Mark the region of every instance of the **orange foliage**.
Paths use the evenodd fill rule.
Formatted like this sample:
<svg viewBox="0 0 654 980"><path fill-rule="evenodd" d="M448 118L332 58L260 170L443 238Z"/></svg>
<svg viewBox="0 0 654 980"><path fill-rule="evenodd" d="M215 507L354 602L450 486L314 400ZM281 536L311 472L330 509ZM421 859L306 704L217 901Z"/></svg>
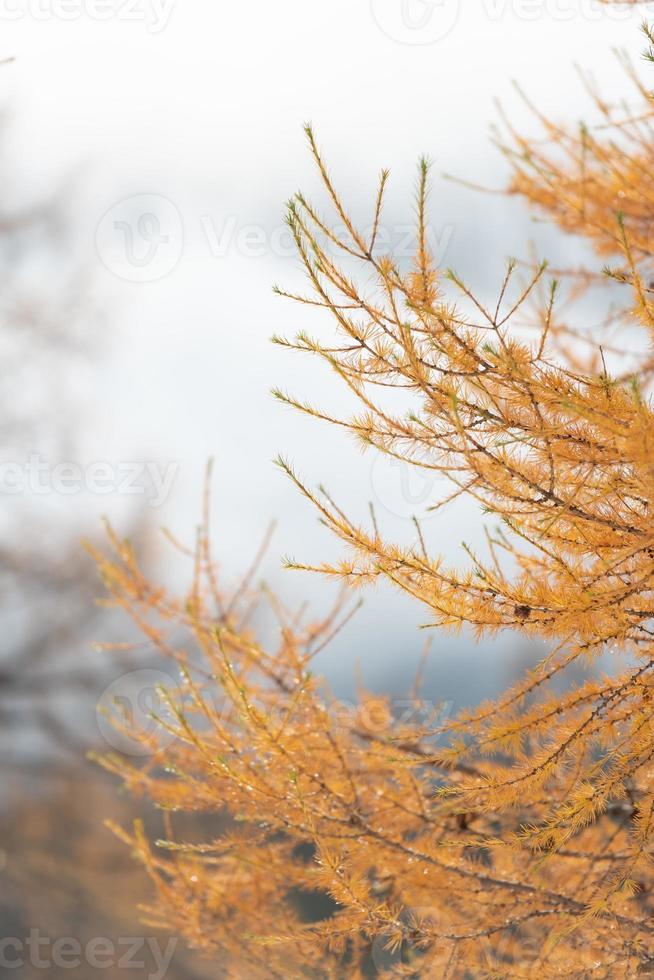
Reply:
<svg viewBox="0 0 654 980"><path fill-rule="evenodd" d="M279 391L278 396L306 413L348 428L366 447L448 477L454 490L439 506L464 493L477 500L498 528L488 534L488 553L460 572L428 554L418 525L413 547L387 542L376 527L357 526L327 495L310 492L285 461L281 464L347 549L342 562L316 568L353 586L385 578L429 608L434 627L472 626L479 636L510 628L551 643L545 659L500 698L451 719L418 726L393 720L390 703L363 697L358 712L335 713L311 669L312 658L340 623L341 609L321 623L304 625L277 605L281 634L277 649L266 649L249 624L250 589L246 582L228 602L218 587L206 533L198 543L192 591L180 602L147 582L130 547L113 538L114 555L98 560L113 601L131 614L157 648L176 661L185 678L182 693L168 693L161 729L175 740L144 734L153 753L143 769L111 757L103 763L168 811L228 811L233 821L229 831L202 845L170 839L152 846L140 831L127 835L156 884L156 901L148 913L159 924L183 930L192 944L221 956L229 976L634 977L651 971L654 955L652 906L654 815L652 700L654 692L654 413L648 393L654 325L651 228L654 149L650 95L639 85L643 107L625 119L598 98L605 128L573 133L542 120L557 149L513 135L513 188L570 231L582 234L616 265L607 275L627 297L610 320L611 347L567 323L557 305L558 288L540 264L516 288L517 264L511 263L493 304L483 303L458 275L435 268L426 245L428 166L419 164L417 247L411 269L403 270L354 225L333 185L309 127L309 145L346 241L302 194L289 203L288 222L313 291L293 299L321 307L334 321L340 339L329 346L305 334L280 344L321 357L360 403L360 414L340 420ZM613 674L553 688L578 662L592 663L609 647L619 652L621 668ZM647 356L631 364L617 327L640 329ZM319 893L332 899L323 917L308 920L299 897ZM412 399L410 412L398 415L383 400L389 386ZM597 274L579 269L572 277L572 292L596 287ZM374 229L379 227L387 175L383 172L376 199ZM617 369L609 374L604 353L611 352Z"/></svg>

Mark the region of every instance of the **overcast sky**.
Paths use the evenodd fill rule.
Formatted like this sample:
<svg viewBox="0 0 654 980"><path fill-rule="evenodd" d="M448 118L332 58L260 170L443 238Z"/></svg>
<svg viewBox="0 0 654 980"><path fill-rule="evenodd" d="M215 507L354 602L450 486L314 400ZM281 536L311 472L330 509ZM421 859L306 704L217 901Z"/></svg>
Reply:
<svg viewBox="0 0 654 980"><path fill-rule="evenodd" d="M522 252L531 236L559 256L557 239L532 222L520 203L472 193L440 179L443 170L486 185L501 186L507 170L487 137L498 97L517 123L532 126L510 83L516 78L538 105L557 118L578 120L589 108L573 64L590 67L607 92L616 97L629 89L610 49L625 46L637 60L642 45L637 28L644 12L562 0L483 0L465 5L454 0L337 0L321 4L290 0L212 3L196 0L0 0L0 56L17 58L2 70L2 101L12 118L4 170L19 177L15 199L41 194L74 175L68 207L80 248L70 261L85 264L104 323L88 318L101 353L80 383L87 423L78 464L148 461L166 481L164 505L151 509L153 518L189 536L197 519L204 460L217 458L216 525L220 548L230 569L245 565L271 516L279 520L278 541L269 565L272 577L284 552L313 562L336 554L334 545L316 525L315 516L270 462L280 450L295 462L311 483L323 482L358 515L375 499L381 521L394 535L406 533L412 511L426 506L433 487L402 483L402 473L359 453L342 435L294 415L270 399L269 388L275 384L338 409L344 396L317 366L271 347L268 337L306 325L306 314L272 297L271 284L295 285L299 272L283 231L282 204L299 187L315 192L318 184L303 142L301 123L310 119L343 195L363 222L371 212L375 176L383 165L392 169L387 226L397 241L410 221L416 159L424 152L434 160L433 235L446 265L454 265L483 292L499 280L506 255ZM417 658L422 639L405 628L427 616L406 603L372 598L350 636L363 660L382 659L387 672L403 635L402 657ZM464 506L443 522L431 521L426 532L434 548L455 556L462 537L475 543L474 511ZM117 493L84 498L91 514L121 516L138 498ZM297 579L285 588L292 594L321 592ZM352 642L334 656L351 660Z"/></svg>

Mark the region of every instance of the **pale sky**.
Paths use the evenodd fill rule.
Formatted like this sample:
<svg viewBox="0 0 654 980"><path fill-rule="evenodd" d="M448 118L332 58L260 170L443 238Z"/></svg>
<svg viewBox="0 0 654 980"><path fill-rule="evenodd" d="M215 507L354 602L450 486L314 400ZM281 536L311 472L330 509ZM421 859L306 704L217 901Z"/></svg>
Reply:
<svg viewBox="0 0 654 980"><path fill-rule="evenodd" d="M189 536L199 514L202 471L208 455L217 459L216 528L228 568L245 566L271 516L281 525L268 572L274 579L280 553L316 562L338 553L308 507L270 463L279 451L291 458L311 483L323 482L357 515L375 499L381 523L393 534L407 534L410 514L430 488L417 484L402 492L401 475L355 450L343 435L290 413L268 396L275 384L338 409L344 398L330 377L305 359L271 348L270 334L293 332L307 323L306 314L271 295L273 282L292 287L301 280L283 233L282 204L295 189L317 189L300 125L311 119L337 184L362 220L371 213L375 177L383 165L392 169L388 225L396 236L410 220L415 162L423 152L434 160L433 223L446 265L453 265L482 291L500 279L505 256L523 252L530 236L557 253L557 239L536 225L520 203L472 193L440 179L442 170L498 187L507 169L487 138L498 96L516 122L531 126L510 82L516 78L539 106L558 119L578 120L589 108L573 63L589 68L613 98L630 91L610 49L625 46L637 61L642 45L637 29L645 11L558 0L432 0L333 0L329 3L180 0L0 0L0 56L17 58L2 70L2 101L12 119L4 166L26 199L75 174L69 209L83 262L106 322L88 322L100 346L98 361L80 382L86 418L80 463L146 461L176 470L172 491L151 517ZM357 655L370 659L371 623L387 636L380 655L392 657L391 643L427 615L406 603L372 598L353 634ZM474 544L476 512L465 507L425 531L433 548L456 556L462 536ZM91 517L106 512L121 520L137 498L84 496ZM153 212L168 243L149 264ZM297 580L283 586L292 594L321 595L322 586ZM418 655L422 637L409 633L410 657ZM351 658L345 644L337 656Z"/></svg>

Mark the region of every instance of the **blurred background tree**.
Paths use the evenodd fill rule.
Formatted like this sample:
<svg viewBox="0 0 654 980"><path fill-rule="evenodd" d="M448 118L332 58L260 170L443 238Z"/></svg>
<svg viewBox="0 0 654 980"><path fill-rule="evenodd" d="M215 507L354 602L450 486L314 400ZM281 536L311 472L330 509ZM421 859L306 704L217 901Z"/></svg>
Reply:
<svg viewBox="0 0 654 980"><path fill-rule="evenodd" d="M74 234L77 182L74 178L34 201L16 173L6 166L2 174L3 200L24 202L0 211L0 360L3 366L0 381L0 635L0 936L26 937L34 927L51 937L73 936L83 942L98 936L115 939L135 933L134 901L146 893L130 861L118 856L111 836L101 823L107 815L130 819L132 802L115 797L97 767L86 760L87 750L101 742L96 710L104 690L135 665L132 653L103 654L93 642L113 628L97 602L97 581L81 540L101 533L97 512L75 497L62 499L52 490L38 493L27 485L13 493L14 476L6 477L5 464L24 466L34 454L50 462L79 460L82 436L93 426L94 405L86 396L111 331L96 303L88 263L79 252ZM134 538L147 550L151 539L147 515L138 505L128 516ZM180 948L174 964L175 975L184 978L207 976L206 968L192 968L189 955ZM140 646L138 667L155 666L158 656ZM100 970L103 976L143 975L143 970ZM11 138L11 116L0 119L3 143ZM90 976L87 963L78 970L62 969L61 976ZM59 976L56 965L48 975ZM32 976L27 964L22 975Z"/></svg>

